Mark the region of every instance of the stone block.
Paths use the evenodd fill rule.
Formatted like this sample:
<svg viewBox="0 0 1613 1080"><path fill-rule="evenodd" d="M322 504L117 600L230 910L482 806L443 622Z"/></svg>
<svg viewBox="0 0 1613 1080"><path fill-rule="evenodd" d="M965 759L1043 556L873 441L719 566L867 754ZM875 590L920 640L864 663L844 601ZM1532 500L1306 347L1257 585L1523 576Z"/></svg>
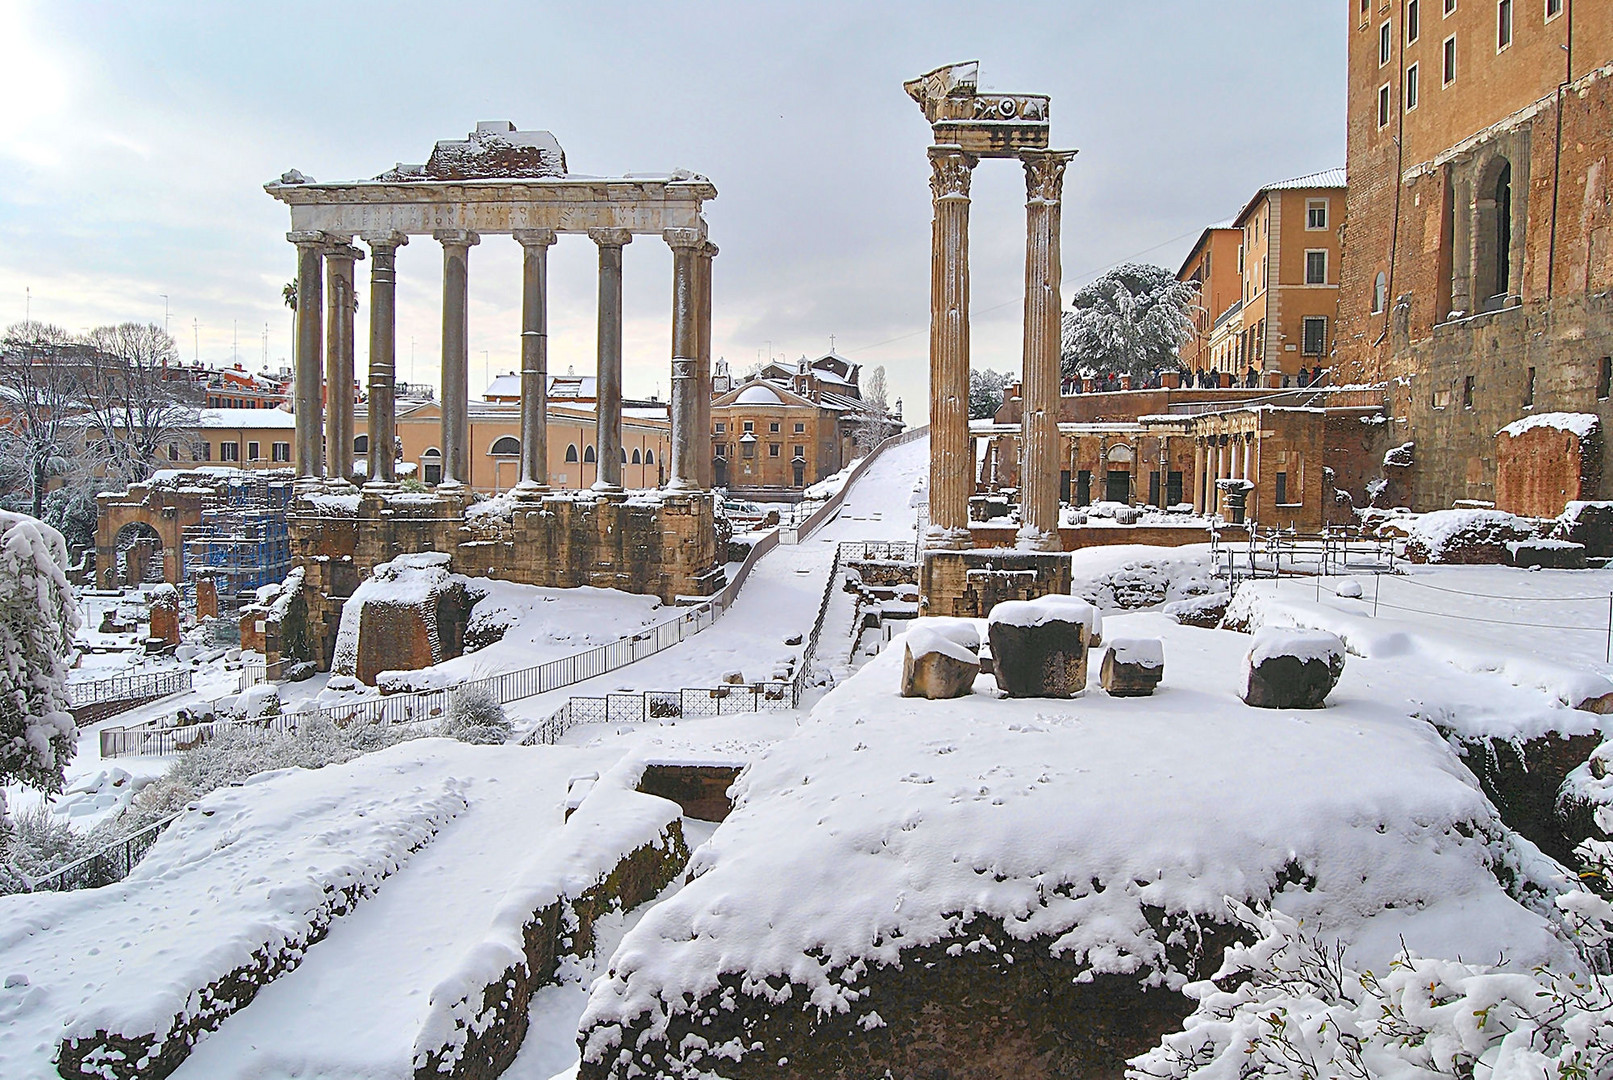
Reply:
<svg viewBox="0 0 1613 1080"><path fill-rule="evenodd" d="M1069 594L1072 566L1068 554L992 549L934 550L924 553L920 582L921 608L927 615L972 618L983 617L1001 602L1012 600L1028 600L1051 594Z"/></svg>
<svg viewBox="0 0 1613 1080"><path fill-rule="evenodd" d="M901 694L905 697L921 697L932 700L956 698L972 694L974 681L980 672L978 631L972 621L961 619L919 619L903 636L904 652Z"/></svg>
<svg viewBox="0 0 1613 1080"><path fill-rule="evenodd" d="M1241 699L1252 707L1279 709L1293 708L1304 709L1321 708L1344 670L1345 650L1342 640L1329 632L1281 627L1264 627L1256 632L1251 649L1245 661L1245 684Z"/></svg>
<svg viewBox="0 0 1613 1080"><path fill-rule="evenodd" d="M1613 558L1613 501L1571 501L1556 521L1550 534L1553 538L1582 544L1588 558Z"/></svg>
<svg viewBox="0 0 1613 1080"><path fill-rule="evenodd" d="M1157 638L1140 639L1113 639L1105 652L1100 671L1101 684L1106 693L1114 697L1150 696L1163 677L1164 666L1163 643Z"/></svg>
<svg viewBox="0 0 1613 1080"><path fill-rule="evenodd" d="M219 615L216 579L210 576L201 576L196 579L196 616L198 621L208 618L215 618Z"/></svg>
<svg viewBox="0 0 1613 1080"><path fill-rule="evenodd" d="M1097 620L1094 606L1073 596L1049 596L1027 601L1007 601L994 606L988 619L988 636L993 657L993 675L999 688L1010 697L1070 698L1083 692L1086 686L1090 635Z"/></svg>
<svg viewBox="0 0 1613 1080"><path fill-rule="evenodd" d="M1164 614L1179 624L1209 629L1219 627L1232 598L1230 592L1219 592L1168 603L1163 609Z"/></svg>
<svg viewBox="0 0 1613 1080"><path fill-rule="evenodd" d="M177 645L180 639L179 614L179 593L173 585L163 585L153 590L150 614L150 637L170 645Z"/></svg>
<svg viewBox="0 0 1613 1080"><path fill-rule="evenodd" d="M1526 541L1512 542L1506 545L1510 565L1521 568L1582 569L1588 567L1585 545L1568 541L1548 539L1534 539Z"/></svg>

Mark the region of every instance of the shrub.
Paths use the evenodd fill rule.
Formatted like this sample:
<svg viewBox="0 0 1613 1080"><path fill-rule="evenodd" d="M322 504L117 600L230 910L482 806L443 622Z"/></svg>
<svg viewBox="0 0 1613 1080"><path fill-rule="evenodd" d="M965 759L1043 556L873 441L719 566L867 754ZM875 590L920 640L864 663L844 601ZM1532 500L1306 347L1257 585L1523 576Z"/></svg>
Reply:
<svg viewBox="0 0 1613 1080"><path fill-rule="evenodd" d="M493 745L506 742L511 735L511 724L501 704L491 690L479 685L464 685L455 693L442 726L442 734L466 743Z"/></svg>

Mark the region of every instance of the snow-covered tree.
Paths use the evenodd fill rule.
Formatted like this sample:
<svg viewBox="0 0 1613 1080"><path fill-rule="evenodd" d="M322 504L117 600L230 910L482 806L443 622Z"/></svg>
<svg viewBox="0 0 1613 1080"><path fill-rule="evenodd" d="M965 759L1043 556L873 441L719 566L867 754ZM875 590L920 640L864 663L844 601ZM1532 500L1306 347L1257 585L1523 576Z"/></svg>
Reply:
<svg viewBox="0 0 1613 1080"><path fill-rule="evenodd" d="M1006 388L1012 380L1011 374L995 372L989 369L970 369L970 401L969 414L971 419L992 419L1003 403Z"/></svg>
<svg viewBox="0 0 1613 1080"><path fill-rule="evenodd" d="M1143 376L1179 366L1178 350L1192 332L1195 295L1192 285L1178 281L1168 269L1146 264L1125 264L1108 272L1080 290L1072 298L1071 309L1062 316L1061 365L1066 377L1105 372Z"/></svg>
<svg viewBox="0 0 1613 1080"><path fill-rule="evenodd" d="M79 389L76 365L62 362L64 350L71 348L72 338L65 330L48 324L29 322L12 325L0 339L0 390L6 422L0 426L0 473L9 487L26 491L31 515L40 518L49 481L71 471L84 455L75 453L81 426L77 418Z"/></svg>
<svg viewBox="0 0 1613 1080"><path fill-rule="evenodd" d="M31 517L0 510L0 785L18 782L53 794L62 790L64 766L75 753L77 730L69 709L65 686L74 640L81 621L65 572L69 564L66 544L60 532Z"/></svg>
<svg viewBox="0 0 1613 1080"><path fill-rule="evenodd" d="M164 461L166 448L175 443L189 448L196 440L194 432L199 417L198 394L188 379L176 377L178 358L176 344L167 332L152 324L126 323L94 329L85 340L97 355L92 374L88 375L85 398L90 421L100 435L98 446L101 463L108 472L130 482L146 479Z"/></svg>
<svg viewBox="0 0 1613 1080"><path fill-rule="evenodd" d="M881 365L875 367L870 374L865 385L861 388L863 401L872 408L883 414L888 412L887 383L885 368Z"/></svg>

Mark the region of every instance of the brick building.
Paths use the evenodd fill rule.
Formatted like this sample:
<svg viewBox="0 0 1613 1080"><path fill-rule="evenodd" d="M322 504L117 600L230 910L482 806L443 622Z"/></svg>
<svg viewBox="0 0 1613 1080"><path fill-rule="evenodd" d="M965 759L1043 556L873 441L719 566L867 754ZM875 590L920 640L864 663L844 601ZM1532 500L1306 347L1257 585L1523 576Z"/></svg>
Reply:
<svg viewBox="0 0 1613 1080"><path fill-rule="evenodd" d="M1460 499L1497 500L1497 432L1523 417L1551 412L1594 414L1608 422L1609 355L1613 353L1613 219L1608 160L1613 127L1613 0L1349 0L1347 241L1340 283L1337 359L1343 379L1393 380L1390 403L1398 442L1413 443L1405 496L1414 509L1435 509ZM1587 497L1613 494L1604 478Z"/></svg>

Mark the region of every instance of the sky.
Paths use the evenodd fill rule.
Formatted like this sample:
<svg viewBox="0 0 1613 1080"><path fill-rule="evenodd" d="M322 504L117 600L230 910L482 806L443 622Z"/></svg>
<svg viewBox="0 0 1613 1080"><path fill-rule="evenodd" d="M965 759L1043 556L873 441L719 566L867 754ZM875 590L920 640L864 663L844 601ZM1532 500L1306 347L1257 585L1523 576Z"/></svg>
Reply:
<svg viewBox="0 0 1613 1080"><path fill-rule="evenodd" d="M979 59L982 88L1051 94L1052 146L1081 151L1066 173L1063 233L1064 298L1114 263L1150 260L1175 270L1204 226L1233 215L1262 184L1343 165L1347 4L1325 0L1065 0L1061 3L580 3L235 3L0 1L0 326L31 317L75 331L128 319L169 325L184 358L256 368L289 364L292 325L280 292L296 271L287 210L261 187L292 167L321 181L371 177L398 162L423 162L437 139L461 139L482 119L553 131L573 171L598 175L687 168L711 178L720 194L705 210L714 243L713 351L740 373L760 360L837 352L869 368L882 365L911 422L922 423L927 398L929 130L901 82L949 62ZM1025 223L1023 170L999 159L975 169L971 216L973 365L1019 370ZM662 241L641 235L625 251L624 383L630 397L668 393L672 254ZM472 394L491 376L518 368L520 248L509 236L486 236L470 255ZM550 253L550 371L593 371L597 250L584 236L565 236ZM440 361L441 248L419 236L399 253L399 378L436 384ZM366 364L367 270L360 264L359 370Z"/></svg>

